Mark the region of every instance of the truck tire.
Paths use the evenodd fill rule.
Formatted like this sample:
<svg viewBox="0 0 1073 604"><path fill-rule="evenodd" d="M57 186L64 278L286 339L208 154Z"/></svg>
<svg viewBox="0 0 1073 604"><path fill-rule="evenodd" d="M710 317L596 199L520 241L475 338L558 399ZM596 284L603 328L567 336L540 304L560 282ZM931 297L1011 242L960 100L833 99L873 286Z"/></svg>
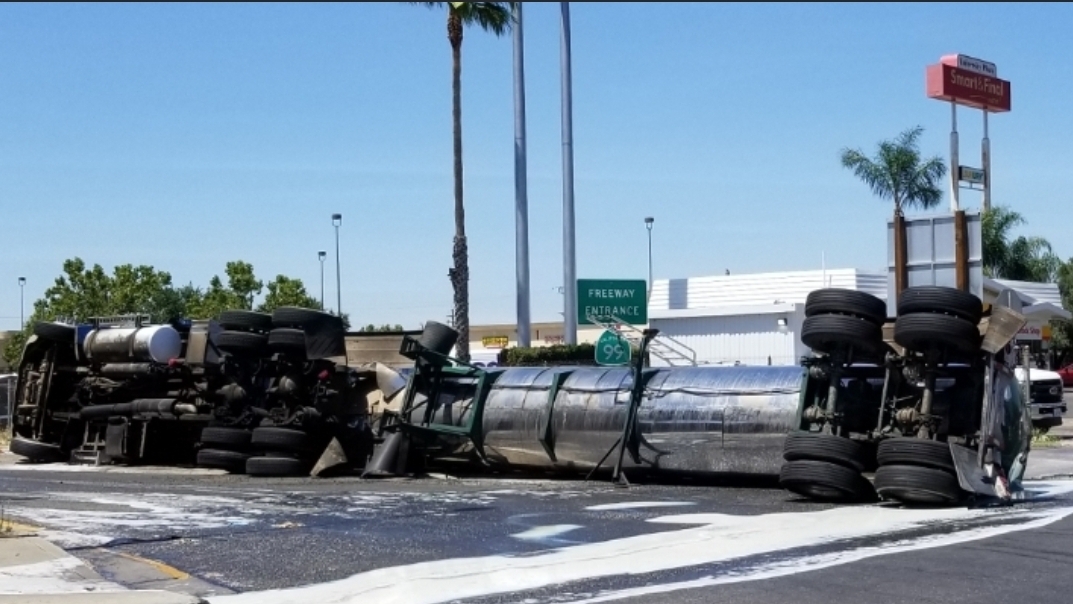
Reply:
<svg viewBox="0 0 1073 604"><path fill-rule="evenodd" d="M929 440L918 438L903 437L886 439L879 443L877 457L880 466L897 465L905 465L916 466L941 470L956 476L956 471L952 455L948 443Z"/></svg>
<svg viewBox="0 0 1073 604"><path fill-rule="evenodd" d="M961 489L957 477L941 470L910 465L887 465L878 467L874 477L875 488L881 497L911 505L943 505L956 504L964 498L965 493Z"/></svg>
<svg viewBox="0 0 1073 604"><path fill-rule="evenodd" d="M870 355L876 355L882 348L882 330L880 326L862 319L839 314L827 314L808 317L804 320L800 337L802 343L816 351L829 354L840 347L852 346Z"/></svg>
<svg viewBox="0 0 1073 604"><path fill-rule="evenodd" d="M246 473L251 476L263 476L267 477L276 476L280 477L308 475L312 469L314 463L290 457L250 457L246 462Z"/></svg>
<svg viewBox="0 0 1073 604"><path fill-rule="evenodd" d="M251 446L255 449L261 451L270 451L301 454L316 454L321 452L317 440L306 432L289 428L267 427L260 427L253 430L251 440Z"/></svg>
<svg viewBox="0 0 1073 604"><path fill-rule="evenodd" d="M963 354L973 354L979 352L982 339L977 324L952 315L924 312L897 316L894 329L894 339L897 344L909 350L923 352L934 349L942 349Z"/></svg>
<svg viewBox="0 0 1073 604"><path fill-rule="evenodd" d="M238 451L246 450L250 445L252 435L250 431L238 428L216 427L207 427L202 430L200 437L200 441L203 446L209 449L220 449Z"/></svg>
<svg viewBox="0 0 1073 604"><path fill-rule="evenodd" d="M452 349L456 343L459 335L457 331L446 325L433 321L427 321L422 332L418 339L418 343L424 348L443 355L449 355Z"/></svg>
<svg viewBox="0 0 1073 604"><path fill-rule="evenodd" d="M234 474L241 474L245 473L247 460L250 458L250 454L235 451L219 449L203 449L197 452L196 462L196 466L208 468L222 469Z"/></svg>
<svg viewBox="0 0 1073 604"><path fill-rule="evenodd" d="M779 483L785 489L815 501L832 502L858 502L874 500L874 491L869 483L859 472L841 465L822 461L804 460L786 462L780 470Z"/></svg>
<svg viewBox="0 0 1073 604"><path fill-rule="evenodd" d="M897 312L899 316L920 313L936 313L952 315L977 325L982 318L982 301L973 294L955 288L939 286L918 286L905 289L899 296L897 306Z"/></svg>
<svg viewBox="0 0 1073 604"><path fill-rule="evenodd" d="M225 330L218 334L215 341L217 347L221 350L232 354L249 355L258 355L268 351L268 335L249 331Z"/></svg>
<svg viewBox="0 0 1073 604"><path fill-rule="evenodd" d="M273 328L286 328L302 330L317 326L329 321L340 321L338 317L329 313L312 309L297 307L281 307L274 310L272 314L272 320Z"/></svg>
<svg viewBox="0 0 1073 604"><path fill-rule="evenodd" d="M300 329L292 328L276 328L269 333L267 341L268 347L272 350L298 356L304 359L306 354L306 349L305 332Z"/></svg>
<svg viewBox="0 0 1073 604"><path fill-rule="evenodd" d="M271 314L250 311L246 310L228 310L222 312L217 321L222 329L227 330L245 332L255 332L268 333L273 327L273 322Z"/></svg>
<svg viewBox="0 0 1073 604"><path fill-rule="evenodd" d="M833 463L861 472L865 469L866 461L864 448L856 441L846 438L829 434L796 432L788 435L785 442L783 456L786 461L812 460Z"/></svg>
<svg viewBox="0 0 1073 604"><path fill-rule="evenodd" d="M24 457L30 461L35 462L54 462L61 461L64 456L61 448L57 445L42 442L21 437L15 437L10 444L10 449L11 453Z"/></svg>
<svg viewBox="0 0 1073 604"><path fill-rule="evenodd" d="M38 321L34 323L33 333L42 339L54 342L74 345L75 341L75 327L70 325L53 322Z"/></svg>
<svg viewBox="0 0 1073 604"><path fill-rule="evenodd" d="M887 307L886 302L873 295L860 291L835 288L827 288L812 291L808 294L805 304L805 317L829 314L841 314L860 318L880 326L887 322Z"/></svg>

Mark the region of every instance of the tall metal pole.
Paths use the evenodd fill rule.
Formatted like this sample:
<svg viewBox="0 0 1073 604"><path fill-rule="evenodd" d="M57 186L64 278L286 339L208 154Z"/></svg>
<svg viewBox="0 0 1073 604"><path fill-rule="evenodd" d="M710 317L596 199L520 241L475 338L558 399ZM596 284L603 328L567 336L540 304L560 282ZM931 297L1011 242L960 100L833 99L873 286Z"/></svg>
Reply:
<svg viewBox="0 0 1073 604"><path fill-rule="evenodd" d="M648 235L648 284L647 288L650 297L653 287L652 249L652 232L654 220L654 217L646 217L645 222Z"/></svg>
<svg viewBox="0 0 1073 604"><path fill-rule="evenodd" d="M564 285L565 289L564 302L564 339L566 344L574 346L577 342L577 294L573 170L572 125L572 101L569 2L561 2L561 67L562 89L562 135L563 157L563 217Z"/></svg>
<svg viewBox="0 0 1073 604"><path fill-rule="evenodd" d="M327 252L325 251L318 251L318 257L320 265L320 300L322 311L324 308L324 264Z"/></svg>
<svg viewBox="0 0 1073 604"><path fill-rule="evenodd" d="M514 7L513 44L514 74L515 164L516 263L516 283L517 341L519 347L531 347L530 281L528 226L525 92L524 73L524 45L522 17L522 2L516 2Z"/></svg>
<svg viewBox="0 0 1073 604"><path fill-rule="evenodd" d="M951 101L951 108L952 128L950 138L950 177L951 193L950 206L952 213L960 210L959 197L959 142L957 128L957 104Z"/></svg>
<svg viewBox="0 0 1073 604"><path fill-rule="evenodd" d="M25 327L24 310L24 288L26 281L26 277L18 277L18 283L20 290L20 330Z"/></svg>
<svg viewBox="0 0 1073 604"><path fill-rule="evenodd" d="M337 274L337 301L336 314L341 317L342 316L341 305L341 277L340 264L339 241L339 228L341 224L342 217L341 214L332 214L332 222L335 229L336 272Z"/></svg>
<svg viewBox="0 0 1073 604"><path fill-rule="evenodd" d="M990 210L991 202L991 174L990 147L988 117L989 113L986 108L983 111L983 128L982 151L982 169L984 173L983 194L983 211L986 212Z"/></svg>

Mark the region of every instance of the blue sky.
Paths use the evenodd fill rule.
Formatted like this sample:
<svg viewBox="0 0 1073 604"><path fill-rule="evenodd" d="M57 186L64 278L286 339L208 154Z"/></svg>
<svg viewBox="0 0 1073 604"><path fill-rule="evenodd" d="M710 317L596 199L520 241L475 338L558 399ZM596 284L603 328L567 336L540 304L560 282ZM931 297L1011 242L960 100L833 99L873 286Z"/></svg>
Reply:
<svg viewBox="0 0 1073 604"><path fill-rule="evenodd" d="M312 293L319 293L318 249L328 250L326 298L335 299L331 212L341 212L343 307L358 322L416 324L446 317L452 305L448 270L452 237L450 61L442 13L398 3L343 4L0 5L0 199L4 220L0 254L0 330L18 327L18 275L27 276L27 309L59 273L63 260L78 255L92 264L146 263L171 272L176 283L203 285L231 259L246 259L266 279L280 273L302 278ZM949 107L924 96L924 68L944 54L960 52L994 62L1013 90L1013 111L991 118L994 203L1012 205L1030 221L1024 233L1048 237L1062 257L1072 257L1073 146L1071 5L1060 3L772 4L768 3L572 3L575 165L579 278L645 278L647 269L644 216L654 215L655 278L819 268L823 252L829 267L879 268L885 260L884 222L891 211L838 164L838 152L847 145L871 152L876 142L919 123L925 153L947 156ZM470 31L464 45L464 138L473 322L511 322L514 318L513 122L510 40ZM557 320L562 309L561 161L558 3L529 3L525 16L533 320ZM979 165L980 112L961 111L962 164ZM963 206L979 207L979 194L963 193Z"/></svg>

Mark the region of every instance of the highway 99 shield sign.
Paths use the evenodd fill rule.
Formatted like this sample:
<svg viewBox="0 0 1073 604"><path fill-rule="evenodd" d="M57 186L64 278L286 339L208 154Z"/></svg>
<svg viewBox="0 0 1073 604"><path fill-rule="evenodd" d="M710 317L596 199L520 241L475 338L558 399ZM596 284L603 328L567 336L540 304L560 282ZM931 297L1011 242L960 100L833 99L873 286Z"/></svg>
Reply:
<svg viewBox="0 0 1073 604"><path fill-rule="evenodd" d="M577 286L578 325L594 324L593 318L606 323L623 323L633 325L647 325L647 282L643 280L608 280L578 279Z"/></svg>
<svg viewBox="0 0 1073 604"><path fill-rule="evenodd" d="M598 339L595 345L595 361L598 365L607 366L619 366L629 364L632 350L629 342L617 333L611 330L605 330Z"/></svg>

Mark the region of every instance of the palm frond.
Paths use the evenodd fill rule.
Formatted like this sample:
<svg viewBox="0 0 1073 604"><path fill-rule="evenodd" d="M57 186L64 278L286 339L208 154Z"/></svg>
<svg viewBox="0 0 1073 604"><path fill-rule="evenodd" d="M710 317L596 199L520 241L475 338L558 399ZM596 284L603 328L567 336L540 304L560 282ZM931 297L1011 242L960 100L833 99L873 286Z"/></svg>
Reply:
<svg viewBox="0 0 1073 604"><path fill-rule="evenodd" d="M841 159L843 167L852 170L855 175L870 188L875 195L883 199L891 199L891 192L888 177L882 165L865 156L860 150L843 149Z"/></svg>
<svg viewBox="0 0 1073 604"><path fill-rule="evenodd" d="M501 36L510 30L513 23L512 13L515 2L451 2L451 10L457 13L464 25L474 25L497 36Z"/></svg>

